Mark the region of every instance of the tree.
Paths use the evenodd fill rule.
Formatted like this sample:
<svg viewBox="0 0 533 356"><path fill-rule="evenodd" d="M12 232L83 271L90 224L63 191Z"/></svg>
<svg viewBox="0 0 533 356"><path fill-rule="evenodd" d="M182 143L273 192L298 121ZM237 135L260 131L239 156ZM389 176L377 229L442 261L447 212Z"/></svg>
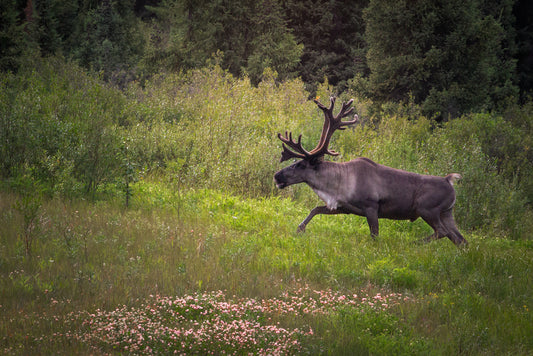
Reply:
<svg viewBox="0 0 533 356"><path fill-rule="evenodd" d="M24 55L28 55L31 52L37 52L37 44L33 41L29 35L31 24L22 20L23 11L25 3L20 3L20 1L10 0L0 2L0 71L4 72L8 71L15 72L19 69Z"/></svg>
<svg viewBox="0 0 533 356"><path fill-rule="evenodd" d="M134 14L134 0L120 1L102 0L94 9L88 5L83 6L88 11L79 15L81 25L77 33L73 34L74 38L69 41L74 44L72 50L72 54L84 67L103 72L105 79L119 85L123 83L139 60L143 50L143 38L140 33L137 19Z"/></svg>
<svg viewBox="0 0 533 356"><path fill-rule="evenodd" d="M262 0L256 4L252 10L253 15L250 19L250 24L248 25L253 31L252 39L250 43L250 53L247 55L246 70L252 79L252 81L256 83L260 80L264 70L269 67L273 69L279 73L282 79L284 79L295 75L295 70L300 60L304 45L298 44L291 32L287 27L281 7L277 0Z"/></svg>
<svg viewBox="0 0 533 356"><path fill-rule="evenodd" d="M483 11L483 0L461 0L443 1L371 0L364 14L367 24L366 35L368 46L367 60L370 68L369 85L373 97L380 101L407 101L411 95L417 104L421 104L426 114L439 116L444 119L457 116L464 112L495 109L509 97L517 96L514 73L515 68L514 61L505 46L510 40L506 37L502 19ZM509 13L510 0L493 1L496 10L491 8L491 12L500 14Z"/></svg>
<svg viewBox="0 0 533 356"><path fill-rule="evenodd" d="M28 59L35 55L50 56L58 54L78 60L84 67L103 72L105 79L115 82L120 81L120 76L136 65L143 49L142 38L134 11L134 0L123 1L103 0L81 0L77 1L61 0L34 1L30 0L9 0L0 2L0 70L15 70L20 65L18 62Z"/></svg>
<svg viewBox="0 0 533 356"><path fill-rule="evenodd" d="M60 1L56 0L54 1L40 1L28 2L28 7L33 5L32 18L30 21L35 21L37 30L34 34L39 45L42 55L52 55L62 50L63 41L65 33L71 33L73 29L73 21L76 17L76 2L66 2L69 4L64 4ZM60 33L62 29L64 33Z"/></svg>
<svg viewBox="0 0 533 356"><path fill-rule="evenodd" d="M298 41L304 44L304 50L298 70L304 81L313 93L316 89L316 83L321 82L326 78L341 91L346 87L346 82L356 74L367 75L368 71L366 63L366 44L364 40L364 34L365 26L363 18L363 9L368 5L368 0L355 1L343 0L286 0L283 7L287 13L288 23Z"/></svg>
<svg viewBox="0 0 533 356"><path fill-rule="evenodd" d="M518 46L519 46L517 57L518 59L518 73L521 92L523 100L527 100L527 97L533 93L533 19L533 2L526 0L517 0L514 11L517 21L516 26Z"/></svg>
<svg viewBox="0 0 533 356"><path fill-rule="evenodd" d="M248 74L255 84L260 80L264 69L270 67L278 72L281 79L293 76L303 47L297 43L287 26L278 0L264 0L260 1L242 0L236 1L222 0L214 1L166 0L158 7L150 7L156 16L151 25L149 47L144 63L152 72L159 66L172 70L186 69L202 66L217 52L223 53L221 65L235 75Z"/></svg>

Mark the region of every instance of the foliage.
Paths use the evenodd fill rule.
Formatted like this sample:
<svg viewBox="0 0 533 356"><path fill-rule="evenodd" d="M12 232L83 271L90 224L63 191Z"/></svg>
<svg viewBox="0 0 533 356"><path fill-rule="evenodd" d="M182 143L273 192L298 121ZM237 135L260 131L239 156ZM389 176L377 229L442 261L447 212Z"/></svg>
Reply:
<svg viewBox="0 0 533 356"><path fill-rule="evenodd" d="M302 48L297 43L305 26L291 18L309 13L292 1L226 2L163 1L151 23L140 23L131 15L132 1L38 1L35 12L23 13L26 2L2 2L0 32L0 333L0 352L8 354L65 354L128 353L138 344L144 353L178 351L243 353L272 349L283 334L288 352L346 354L528 354L532 353L531 275L533 217L532 128L533 109L529 102L519 106L502 99L515 89L509 76L513 28L509 1L469 1L441 12L414 6L396 19L424 20L409 34L430 38L434 29L444 47L433 46L425 53L414 40L394 55L412 51L400 65L417 63L420 77L402 77L412 89L401 88L400 102L383 102L364 95L381 88L365 78L365 64L329 66L338 60L367 52L359 37L336 35L352 22L344 19L349 10L343 1L321 2L320 27L328 34L315 46L300 40L319 57L307 59L299 69L311 72L315 64L337 85L311 83L321 103L337 93L342 101L354 97L361 124L333 136L332 148L340 152L337 162L365 156L383 164L424 174L461 173L454 216L471 247L459 250L443 239L421 247L412 243L431 232L425 222L381 221L381 238L373 241L364 218L344 215L316 217L304 236L295 234L296 227L318 200L309 188L301 185L278 191L272 181L281 148L276 134L285 130L301 134L303 147L312 148L319 138L323 113L311 102L303 80L292 79ZM440 124L422 114L461 97L460 106L445 107L456 119ZM350 71L361 71L355 81L364 87L338 93ZM452 75L450 87L436 85L444 72ZM334 55L326 56L328 42L336 45ZM456 30L441 20L453 15ZM144 47L139 28L152 40ZM78 57L78 64L53 53L64 51L66 58ZM136 82L137 69L146 75ZM225 52L212 55L220 44ZM99 70L91 73L77 64ZM280 9L291 9L288 18Z"/></svg>
<svg viewBox="0 0 533 356"><path fill-rule="evenodd" d="M514 76L515 62L512 58L512 47L505 36L504 21L511 17L512 1L502 1L497 4L499 11L484 11L483 1L471 0L428 4L424 1L413 2L401 1L371 1L364 13L367 25L366 36L368 45L369 85L372 97L380 101L400 100L407 101L409 93L413 95L416 103L421 104L426 114L440 116L445 119L457 117L462 113L500 108L507 98L517 96L516 80Z"/></svg>
<svg viewBox="0 0 533 356"><path fill-rule="evenodd" d="M121 114L123 99L118 92L106 89L99 81L87 75L77 67L66 63L60 59L38 61L35 69L29 68L16 76L9 74L2 76L1 82L0 135L2 139L0 165L3 178L12 178L28 176L37 182L44 183L50 191L69 193L82 189L93 194L100 184L112 178L117 170L116 161L118 138L115 127Z"/></svg>
<svg viewBox="0 0 533 356"><path fill-rule="evenodd" d="M24 246L24 251L27 256L32 253L32 247L34 243L35 237L38 233L39 211L41 204L39 197L32 196L28 193L25 193L14 205L15 210L23 216L23 222L22 231L19 236L20 236Z"/></svg>
<svg viewBox="0 0 533 356"><path fill-rule="evenodd" d="M515 30L516 29L518 51L517 56L517 68L522 97L522 101L528 101L533 89L533 58L530 53L533 49L533 34L530 30L530 25L533 21L533 3L526 1L517 1L514 8L514 14L516 18Z"/></svg>
<svg viewBox="0 0 533 356"><path fill-rule="evenodd" d="M420 173L444 176L450 173L460 173L463 178L456 188L458 194L455 214L460 226L476 229L481 228L518 238L527 235L532 228L530 221L531 211L528 207L528 197L523 194L530 187L531 178L527 169L522 174L522 167L530 165L527 149L521 153L509 153L518 152L528 146L529 136L498 116L477 114L473 116L466 116L452 121L442 127L432 128L431 122L421 116L416 122L400 117L383 117L377 130L369 125L356 130L350 135L339 135L337 143L345 155L345 159L365 156L385 165ZM509 168L508 175L502 172Z"/></svg>
<svg viewBox="0 0 533 356"><path fill-rule="evenodd" d="M406 2L319 0L208 1L170 0L161 1L143 0L138 1L86 0L71 2L61 0L41 1L4 1L1 8L2 24L1 69L16 71L29 57L60 55L77 60L84 68L103 72L104 80L122 88L138 78L144 80L162 71L175 73L205 66L213 55L219 58L221 66L235 76L248 76L254 85L260 82L263 71L269 67L278 73L281 80L300 76L313 96L319 82L327 79L341 92L350 86L362 87L361 91L375 100L407 100L411 94L416 102L423 105L426 115L438 115L445 119L473 111L492 109L502 110L509 96L517 99L519 84L522 102L526 102L530 84L531 7L526 0L477 0L429 4L418 1L406 7Z"/></svg>
<svg viewBox="0 0 533 356"><path fill-rule="evenodd" d="M484 114L474 114L466 116L460 120L450 122L446 129L454 136L455 144L464 144L474 136L483 153L490 159L496 173L521 189L525 199L530 205L533 201L532 187L532 171L525 168L533 164L533 156L530 148L532 144L531 140L533 129L533 116L528 105L521 108L510 108L504 116Z"/></svg>
<svg viewBox="0 0 533 356"><path fill-rule="evenodd" d="M15 188L27 180L49 195L77 195L91 193L124 194L127 205L134 193L132 184L140 177L168 182L179 191L191 188L221 189L250 197L278 195L272 181L273 173L281 167L277 162L280 146L276 134L285 130L303 135L303 147L313 147L317 141L322 123L322 113L310 102L300 79L277 83L275 73L266 69L257 88L247 78L237 79L217 65L184 73L156 76L142 87L134 82L124 94L87 75L77 67L57 59L41 61L36 70L4 75L1 96L2 153L0 160L4 180ZM457 221L466 229L483 229L515 238L523 238L530 228L532 175L531 170L531 110L530 106L510 107L504 116L493 114L475 114L464 116L440 127L422 116L417 106L389 106L382 117L372 113L372 102L360 100L355 102L362 124L333 137L332 147L340 151L342 161L364 156L386 165L424 174L445 175L455 171L464 177L458 187ZM302 200L308 206L317 200L307 187L292 187L279 194ZM327 83L317 88L317 95L327 99L333 90Z"/></svg>
<svg viewBox="0 0 533 356"><path fill-rule="evenodd" d="M396 292L389 295L345 295L328 290L324 291L313 290L307 285L282 294L281 296L258 300L252 298L230 299L221 291L176 297L151 296L138 308L120 307L110 312L98 310L95 314L82 312L65 321L77 325L82 319L84 328L79 332L75 330L66 333L65 337L72 335L77 339L86 343L101 345L102 349L110 348L132 352L136 354L200 353L207 354L217 351L232 355L251 353L259 355L276 355L309 354L323 349L314 345L313 330L310 326L293 328L280 326L279 318L285 319L303 317L318 318L335 314L336 309L342 309L343 314L354 313L363 318L368 320L383 312L409 300ZM375 330L379 337L389 330Z"/></svg>
<svg viewBox="0 0 533 356"><path fill-rule="evenodd" d="M87 13L81 14L79 20L82 24L78 29L79 33L76 34L78 42L72 51L73 56L82 66L103 72L106 80L116 85L123 86L137 74L133 70L139 61L143 50L143 39L139 31L138 21L134 16L133 9L134 1L119 1L103 0L96 7L88 9Z"/></svg>
<svg viewBox="0 0 533 356"><path fill-rule="evenodd" d="M283 5L288 19L288 25L292 30L298 41L304 45L298 72L310 92L314 95L317 88L317 83L323 82L325 78L341 92L346 88L348 80L358 74L367 76L368 70L366 63L366 45L364 40L365 24L363 18L363 9L368 5L368 1L344 1L309 0L305 1L284 1Z"/></svg>
<svg viewBox="0 0 533 356"><path fill-rule="evenodd" d="M278 86L272 72L266 72L263 82L256 88L246 79L236 79L217 66L210 68L192 71L184 75L171 75L161 76L146 84L146 89L133 88L131 92L132 98L138 100L131 112L140 123L127 129L127 135L131 135L133 155L137 158L137 164L147 172L157 171L167 173L172 180L176 179L187 186L204 187L224 187L245 195L269 194L273 189L271 173L276 169L276 153L273 149L276 131L280 122L287 127L299 122L289 123L292 117L313 109L301 105L305 100L303 85L298 81L289 81Z"/></svg>
<svg viewBox="0 0 533 356"><path fill-rule="evenodd" d="M302 51L302 45L298 44L286 26L279 0L217 2L209 1L195 2L179 0L163 1L159 7L151 8L157 17L149 31L150 35L149 48L144 62L149 66L161 66L168 70L197 68L205 65L206 61L215 53L223 53L221 65L236 76L245 72L254 84L260 82L264 69L273 68L283 80L292 77Z"/></svg>
<svg viewBox="0 0 533 356"><path fill-rule="evenodd" d="M32 27L28 24L20 24L18 20L19 13L16 8L16 0L3 1L0 5L0 72L15 71L25 63L25 56L31 56L32 52L36 52L37 45L27 37L25 31Z"/></svg>

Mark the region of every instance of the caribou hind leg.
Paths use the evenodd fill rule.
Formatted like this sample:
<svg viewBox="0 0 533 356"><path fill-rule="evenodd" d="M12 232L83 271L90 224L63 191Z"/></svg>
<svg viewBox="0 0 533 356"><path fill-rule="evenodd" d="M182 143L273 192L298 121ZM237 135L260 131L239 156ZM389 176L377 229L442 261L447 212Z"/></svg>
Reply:
<svg viewBox="0 0 533 356"><path fill-rule="evenodd" d="M444 236L440 236L436 233L438 232L434 232L434 233L422 239L416 241L416 243L421 244L425 244L438 239L442 238Z"/></svg>
<svg viewBox="0 0 533 356"><path fill-rule="evenodd" d="M425 212L420 213L421 218L433 228L434 233L419 241L421 243L428 243L435 240L442 238L448 235L448 231L442 221L440 212L435 210Z"/></svg>
<svg viewBox="0 0 533 356"><path fill-rule="evenodd" d="M452 211L453 210L449 209L443 212L435 212L427 214L421 215L422 219L428 223L434 230L433 234L421 240L422 243L427 243L440 238L447 237L457 246L467 245L467 242L458 230L453 219Z"/></svg>
<svg viewBox="0 0 533 356"><path fill-rule="evenodd" d="M452 210L450 209L441 213L441 219L448 231L447 237L457 246L465 246L469 244L464 238L457 228L453 217Z"/></svg>

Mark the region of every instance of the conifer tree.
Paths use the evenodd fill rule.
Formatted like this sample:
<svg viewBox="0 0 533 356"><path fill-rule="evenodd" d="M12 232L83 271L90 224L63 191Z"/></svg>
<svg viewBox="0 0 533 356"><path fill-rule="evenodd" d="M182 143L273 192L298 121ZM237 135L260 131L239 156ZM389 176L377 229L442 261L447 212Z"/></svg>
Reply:
<svg viewBox="0 0 533 356"><path fill-rule="evenodd" d="M299 68L300 75L311 91L315 90L316 83L321 82L326 78L341 91L346 88L346 82L357 74L362 75L367 75L366 54L366 45L364 39L365 24L362 16L363 10L368 5L368 0L355 1L345 0L285 0L284 6L288 19L289 26L294 32L295 38L305 46Z"/></svg>
<svg viewBox="0 0 533 356"><path fill-rule="evenodd" d="M84 66L98 71L102 71L106 80L110 80L116 84L121 84L132 69L137 63L142 53L143 47L143 39L139 32L138 21L134 15L134 0L116 2L109 0L103 0L95 7L86 4L87 12L79 14L82 24L79 28L79 32L74 34L76 45L72 50L73 56Z"/></svg>
<svg viewBox="0 0 533 356"><path fill-rule="evenodd" d="M280 78L286 78L294 75L302 49L288 28L278 0L265 0L259 1L241 0L237 1L221 0L212 1L208 0L195 1L185 0L165 0L157 7L149 7L157 17L152 23L149 46L144 62L146 66L151 67L159 65L170 70L186 69L203 66L215 53L222 53L221 65L235 75L248 74L253 82L258 83L265 68L270 67L279 73Z"/></svg>
<svg viewBox="0 0 533 356"><path fill-rule="evenodd" d="M25 38L24 26L19 24L18 18L19 12L17 6L16 1L13 0L9 1L4 1L0 2L0 71L16 71L19 66L20 56L23 54Z"/></svg>
<svg viewBox="0 0 533 356"><path fill-rule="evenodd" d="M508 12L509 1L493 1L501 10L491 8L491 12L484 11L483 0L456 0L441 2L394 0L371 0L365 14L367 24L366 35L368 46L368 63L370 68L369 85L373 97L381 101L407 101L411 95L417 103L421 104L428 115L436 115L442 118L454 117L468 111L494 109L508 98L518 95L514 75L514 61L506 49L510 39L505 37L505 28L502 22L502 17L493 17L491 13L503 14Z"/></svg>

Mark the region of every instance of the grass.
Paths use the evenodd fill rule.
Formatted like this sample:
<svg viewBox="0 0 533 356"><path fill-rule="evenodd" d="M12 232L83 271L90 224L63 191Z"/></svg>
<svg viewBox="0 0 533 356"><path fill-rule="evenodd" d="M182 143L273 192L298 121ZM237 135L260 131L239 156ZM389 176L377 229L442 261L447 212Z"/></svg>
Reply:
<svg viewBox="0 0 533 356"><path fill-rule="evenodd" d="M318 216L309 225L305 234L296 234L296 228L314 202L303 199L296 201L278 197L249 199L211 190L174 190L164 184L140 181L133 186L135 194L128 210L109 201L98 202L54 200L43 201L32 220L25 216L20 196L3 192L0 199L0 353L11 354L205 353L254 354L467 354L531 354L533 350L533 272L533 245L529 235L517 241L493 237L481 232L465 232L470 247L462 251L445 239L421 246L412 243L431 232L423 222L381 221L381 237L371 240L365 220L354 216ZM27 239L32 241L30 252L26 253Z"/></svg>

